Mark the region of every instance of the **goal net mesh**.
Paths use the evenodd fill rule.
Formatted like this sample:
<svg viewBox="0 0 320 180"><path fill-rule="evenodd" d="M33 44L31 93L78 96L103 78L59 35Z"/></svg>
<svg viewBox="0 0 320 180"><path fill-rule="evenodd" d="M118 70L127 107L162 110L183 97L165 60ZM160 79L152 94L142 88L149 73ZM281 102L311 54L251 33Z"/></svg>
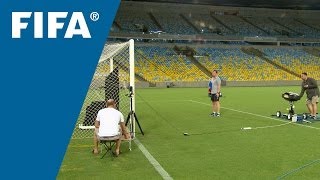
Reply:
<svg viewBox="0 0 320 180"><path fill-rule="evenodd" d="M109 99L114 99L116 102L116 108L123 113L126 122L127 117L130 111L130 106L129 87L132 86L134 87L134 82L129 81L135 78L129 78L135 73L129 71L133 69L130 65L130 51L130 46L134 45L129 41L124 43L106 44L104 48L100 58L89 88L74 129L72 137L73 139L92 138L94 131L94 123L96 119L97 114L99 110L106 107L105 101ZM131 132L133 132L131 124L133 123L130 120L128 126ZM132 54L131 58L135 56Z"/></svg>

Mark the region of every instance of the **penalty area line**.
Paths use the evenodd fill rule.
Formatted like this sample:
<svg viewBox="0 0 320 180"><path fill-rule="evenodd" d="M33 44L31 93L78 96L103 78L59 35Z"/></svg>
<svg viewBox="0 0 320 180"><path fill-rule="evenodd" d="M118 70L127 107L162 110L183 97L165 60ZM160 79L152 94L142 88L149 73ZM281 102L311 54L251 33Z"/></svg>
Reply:
<svg viewBox="0 0 320 180"><path fill-rule="evenodd" d="M246 114L248 114L254 116L270 119L278 121L284 122L284 121L274 118L266 116L261 115L248 112L238 110L230 108L222 107L220 108L230 110L232 111L241 113ZM307 126L302 124L295 123L291 123L291 124L304 127L313 129L320 130L320 128L315 127L311 126ZM192 102L208 106L211 106L211 104L203 103L198 101L190 100L188 101Z"/></svg>
<svg viewBox="0 0 320 180"><path fill-rule="evenodd" d="M159 163L150 153L137 138L134 138L134 142L136 143L138 147L141 151L151 164L161 176L164 180L173 180L173 179L164 169Z"/></svg>

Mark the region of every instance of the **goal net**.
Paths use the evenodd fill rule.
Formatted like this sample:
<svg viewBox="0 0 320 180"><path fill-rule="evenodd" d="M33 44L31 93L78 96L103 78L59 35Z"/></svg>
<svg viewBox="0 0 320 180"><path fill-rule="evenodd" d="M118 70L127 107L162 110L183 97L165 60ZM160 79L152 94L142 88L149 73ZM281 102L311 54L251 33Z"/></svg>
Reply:
<svg viewBox="0 0 320 180"><path fill-rule="evenodd" d="M127 122L127 117L130 111L130 89L133 94L131 97L132 99L132 110L135 111L135 100L134 71L134 41L130 39L130 41L123 43L106 44L100 58L84 102L75 127L72 137L73 139L92 138L94 130L94 125L98 111L106 106L105 102L109 99L114 99L116 102L116 108L124 114L125 123L128 122L127 126L134 137L135 133L135 127L134 118L129 118Z"/></svg>

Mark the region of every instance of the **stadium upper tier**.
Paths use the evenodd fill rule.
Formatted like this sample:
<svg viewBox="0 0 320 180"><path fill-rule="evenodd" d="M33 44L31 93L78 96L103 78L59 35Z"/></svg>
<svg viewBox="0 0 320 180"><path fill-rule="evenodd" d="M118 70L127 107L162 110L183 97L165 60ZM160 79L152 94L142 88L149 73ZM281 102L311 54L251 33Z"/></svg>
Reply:
<svg viewBox="0 0 320 180"><path fill-rule="evenodd" d="M117 22L119 26L113 26L112 31L116 31L133 32L142 32L144 27L148 29L145 30L152 31L156 31L160 29L154 24L154 23L148 15L147 13L138 13L140 12L132 14L129 17L128 14L120 14L116 16L115 22Z"/></svg>
<svg viewBox="0 0 320 180"><path fill-rule="evenodd" d="M198 65L187 56L178 54L174 51L172 47L146 46L136 46L136 73L142 76L146 79L151 82L182 81L206 81L210 78L199 66L199 64L209 71L216 69L219 69L221 78L228 81L252 81L275 80L297 80L301 79L285 71L281 67L290 70L299 74L302 72L308 72L313 77L320 80L320 58L307 53L303 49L271 48L265 48L260 50L265 53L265 57L279 65L278 67L255 55L249 55L243 52L240 47L230 47L226 48L208 47L194 48L195 52L194 58L199 63Z"/></svg>
<svg viewBox="0 0 320 180"><path fill-rule="evenodd" d="M268 37L284 37L320 38L320 27L317 20L305 18L283 17L253 16L229 15L220 15L209 13L194 12L186 13L170 12L172 13L152 12L141 12L133 13L129 15L120 11L115 18L114 24L111 29L111 32L138 33L150 33L159 32L176 35L186 35L209 34L225 36L248 36L253 37L257 36Z"/></svg>

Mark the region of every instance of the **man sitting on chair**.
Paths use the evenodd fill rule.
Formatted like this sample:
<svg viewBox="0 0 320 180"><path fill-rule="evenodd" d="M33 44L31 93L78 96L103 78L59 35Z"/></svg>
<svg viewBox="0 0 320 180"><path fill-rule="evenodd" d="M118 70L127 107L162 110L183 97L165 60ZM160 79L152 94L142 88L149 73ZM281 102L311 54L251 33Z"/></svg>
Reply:
<svg viewBox="0 0 320 180"><path fill-rule="evenodd" d="M98 112L96 121L95 122L94 144L93 154L97 154L99 153L98 148L100 137L102 137L110 139L114 139L116 140L116 144L115 155L118 156L120 152L121 137L122 133L126 139L129 139L130 137L129 133L126 130L123 114L119 111L115 109L116 105L114 100L113 99L109 99L106 103L107 108L102 109ZM120 124L120 129L119 127Z"/></svg>

